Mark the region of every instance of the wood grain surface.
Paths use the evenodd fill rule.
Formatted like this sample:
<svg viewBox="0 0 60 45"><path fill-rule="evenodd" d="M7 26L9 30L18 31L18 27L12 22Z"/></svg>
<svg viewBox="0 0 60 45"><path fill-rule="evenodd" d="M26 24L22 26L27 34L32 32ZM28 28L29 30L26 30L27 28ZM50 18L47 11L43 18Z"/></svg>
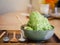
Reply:
<svg viewBox="0 0 60 45"><path fill-rule="evenodd" d="M21 25L23 25L26 24L28 22L28 18L26 18L26 15L21 15L22 12L7 13L7 14L0 15L0 30L20 30ZM60 39L60 19L52 19L52 20L49 20L51 24L52 24L55 28L54 29L55 30L55 33L57 37ZM20 17L21 21L20 21L16 18L16 15ZM21 22L21 21L23 21Z"/></svg>
<svg viewBox="0 0 60 45"><path fill-rule="evenodd" d="M60 45L60 43L0 43L0 45Z"/></svg>

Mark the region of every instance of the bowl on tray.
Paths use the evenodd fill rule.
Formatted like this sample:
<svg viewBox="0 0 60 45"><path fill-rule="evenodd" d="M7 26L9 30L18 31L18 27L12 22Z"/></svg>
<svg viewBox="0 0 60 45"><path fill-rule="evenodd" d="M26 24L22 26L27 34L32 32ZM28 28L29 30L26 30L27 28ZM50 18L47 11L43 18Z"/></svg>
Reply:
<svg viewBox="0 0 60 45"><path fill-rule="evenodd" d="M24 35L25 35L27 39L35 41L45 41L49 39L53 36L54 32L54 27L52 25L53 29L49 30L44 30L46 31L41 30L37 31L38 30L25 30L24 27L26 26L22 26L22 30L24 31Z"/></svg>

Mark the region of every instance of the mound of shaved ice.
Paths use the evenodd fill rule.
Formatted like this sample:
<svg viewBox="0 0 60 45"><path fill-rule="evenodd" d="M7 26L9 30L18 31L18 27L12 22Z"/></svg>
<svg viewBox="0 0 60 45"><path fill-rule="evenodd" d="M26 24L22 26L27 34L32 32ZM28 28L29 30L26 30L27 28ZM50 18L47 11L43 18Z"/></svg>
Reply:
<svg viewBox="0 0 60 45"><path fill-rule="evenodd" d="M36 11L32 11L34 12L31 12L29 19L29 20L26 27L24 27L24 29L29 30L51 30L53 28L49 22L48 19L38 12Z"/></svg>

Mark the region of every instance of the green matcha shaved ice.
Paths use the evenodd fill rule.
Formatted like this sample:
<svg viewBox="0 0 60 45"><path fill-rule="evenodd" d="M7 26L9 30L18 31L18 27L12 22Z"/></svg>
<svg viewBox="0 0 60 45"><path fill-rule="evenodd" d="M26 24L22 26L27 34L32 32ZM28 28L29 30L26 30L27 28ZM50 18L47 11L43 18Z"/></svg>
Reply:
<svg viewBox="0 0 60 45"><path fill-rule="evenodd" d="M52 28L52 27L47 18L42 15L38 12L36 11L32 11L34 12L31 12L28 23L27 22L27 27L24 29L29 30L51 30Z"/></svg>
<svg viewBox="0 0 60 45"><path fill-rule="evenodd" d="M25 26L24 29L30 30L34 30L30 27L28 26Z"/></svg>

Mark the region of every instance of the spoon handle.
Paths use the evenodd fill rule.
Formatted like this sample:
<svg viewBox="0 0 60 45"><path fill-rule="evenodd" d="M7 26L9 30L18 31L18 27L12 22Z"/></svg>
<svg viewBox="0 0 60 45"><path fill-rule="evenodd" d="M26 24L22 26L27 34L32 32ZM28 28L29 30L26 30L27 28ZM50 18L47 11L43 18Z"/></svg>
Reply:
<svg viewBox="0 0 60 45"><path fill-rule="evenodd" d="M2 37L6 32L3 32L0 36L1 39Z"/></svg>
<svg viewBox="0 0 60 45"><path fill-rule="evenodd" d="M16 38L15 34L17 33L13 32L13 38Z"/></svg>

